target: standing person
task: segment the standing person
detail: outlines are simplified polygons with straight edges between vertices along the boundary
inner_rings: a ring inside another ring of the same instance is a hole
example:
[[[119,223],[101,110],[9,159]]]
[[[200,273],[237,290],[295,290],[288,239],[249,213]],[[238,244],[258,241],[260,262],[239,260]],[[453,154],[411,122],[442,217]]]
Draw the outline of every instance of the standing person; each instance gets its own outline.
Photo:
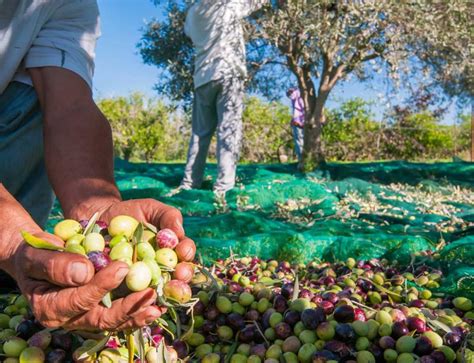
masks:
[[[291,88],[287,90],[287,95],[290,99],[292,104],[292,114],[291,125],[293,133],[295,152],[297,156],[299,164],[302,160],[302,154],[304,142],[304,128],[305,114],[304,103],[299,90],[296,88]]]
[[[199,188],[202,184],[207,155],[212,136],[217,128],[217,151],[218,173],[214,189],[215,194],[221,196],[234,187],[242,134],[242,119],[244,88],[244,80],[246,76],[245,53],[242,20],[260,7],[269,0],[201,0],[192,5],[188,12],[185,23],[185,32],[191,39],[195,47],[196,53],[194,80],[195,89],[192,119],[192,131],[184,177],[180,189]]]
[[[152,199],[122,201],[114,179],[112,134],[109,123],[93,101],[92,82],[96,41],[100,34],[97,0],[1,0],[0,8],[0,268],[13,277],[30,304],[35,316],[44,326],[86,330],[120,330],[143,326],[156,320],[163,312],[156,304],[156,291],[149,289],[115,300],[109,309],[100,302],[106,293],[120,286],[128,272],[128,264],[114,261],[95,275],[93,264],[83,255],[35,249],[23,242],[20,232],[24,230],[61,247],[64,243],[56,236],[43,232],[42,227],[47,220],[55,195],[59,200],[65,217],[78,220],[90,218],[96,211],[105,222],[118,215],[126,214],[160,227],[173,229],[181,239],[185,239],[181,215],[178,210]]]

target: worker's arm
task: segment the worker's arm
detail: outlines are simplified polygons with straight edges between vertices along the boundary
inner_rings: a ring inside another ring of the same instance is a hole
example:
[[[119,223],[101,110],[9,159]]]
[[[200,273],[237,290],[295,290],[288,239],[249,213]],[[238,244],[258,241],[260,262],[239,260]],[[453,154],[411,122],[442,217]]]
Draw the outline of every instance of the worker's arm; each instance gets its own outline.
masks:
[[[44,137],[46,165],[50,180],[64,210],[65,216],[80,219],[88,218],[96,211],[101,212],[101,219],[108,221],[115,215],[124,214],[131,215],[142,221],[147,221],[161,228],[172,228],[183,241],[182,218],[178,210],[151,199],[122,202],[113,178],[112,143],[110,128],[105,118],[95,105],[89,88],[82,78],[70,71],[56,67],[30,68],[30,73],[42,107],[44,119]],[[62,241],[42,231],[32,220],[27,213],[4,188],[0,188],[0,220],[3,224],[0,229],[0,266],[16,279],[20,288],[30,301],[35,316],[47,327],[62,326],[69,329],[97,329],[114,330],[142,326],[156,319],[161,313],[161,309],[153,305],[156,300],[156,293],[151,289],[129,295],[125,298],[114,301],[112,308],[107,309],[99,302],[107,292],[119,286],[128,271],[127,265],[116,261],[95,275],[91,263],[84,257],[68,253],[39,250],[29,247],[22,240],[20,231],[25,230],[59,245]]]

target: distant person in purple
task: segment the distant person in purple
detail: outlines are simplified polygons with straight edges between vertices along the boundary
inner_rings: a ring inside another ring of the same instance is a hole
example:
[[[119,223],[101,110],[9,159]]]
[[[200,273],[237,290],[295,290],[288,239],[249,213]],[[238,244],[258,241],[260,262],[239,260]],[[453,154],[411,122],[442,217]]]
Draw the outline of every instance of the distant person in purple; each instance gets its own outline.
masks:
[[[302,161],[302,154],[304,142],[304,130],[305,114],[304,103],[299,90],[296,88],[291,88],[287,90],[287,95],[290,99],[292,104],[292,114],[291,125],[293,132],[293,136],[295,148],[295,152],[298,159],[298,163]]]

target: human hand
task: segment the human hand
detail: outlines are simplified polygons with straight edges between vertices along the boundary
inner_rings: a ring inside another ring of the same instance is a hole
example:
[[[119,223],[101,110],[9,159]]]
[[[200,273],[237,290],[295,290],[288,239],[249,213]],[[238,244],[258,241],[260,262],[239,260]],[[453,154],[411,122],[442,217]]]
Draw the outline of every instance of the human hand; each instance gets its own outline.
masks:
[[[109,223],[112,218],[119,215],[125,215],[133,217],[141,222],[147,222],[155,226],[160,229],[168,228],[174,231],[178,237],[180,241],[176,249],[179,256],[186,261],[191,261],[195,258],[196,247],[193,241],[185,236],[185,232],[182,225],[183,219],[181,213],[177,209],[160,202],[154,199],[149,198],[147,199],[140,199],[124,201],[117,200],[113,201],[103,201],[99,199],[97,203],[93,203],[86,208],[82,207],[72,211],[69,217],[76,220],[87,219],[97,211],[100,215],[99,219]]]
[[[106,293],[118,287],[128,273],[128,266],[122,262],[114,262],[94,275],[94,267],[84,256],[63,252],[36,249],[29,246],[25,243],[21,243],[13,256],[15,264],[15,277],[22,292],[30,302],[34,316],[46,327],[63,327],[70,330],[78,329],[85,330],[106,330],[110,331],[136,328],[149,324],[161,315],[162,310],[154,304],[156,300],[156,293],[150,288],[113,301],[112,305],[109,309],[100,303]],[[57,245],[62,246],[63,242],[55,236],[44,232],[36,232],[36,236]]]

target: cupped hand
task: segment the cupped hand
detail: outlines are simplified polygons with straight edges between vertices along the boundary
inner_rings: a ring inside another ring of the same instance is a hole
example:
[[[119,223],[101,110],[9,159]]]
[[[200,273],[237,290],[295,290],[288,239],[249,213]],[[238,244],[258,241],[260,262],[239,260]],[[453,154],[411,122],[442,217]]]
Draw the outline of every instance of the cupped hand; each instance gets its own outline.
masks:
[[[93,212],[97,211],[101,211],[100,219],[108,223],[114,217],[120,215],[126,215],[131,216],[141,222],[147,222],[161,229],[167,228],[173,230],[177,235],[181,243],[193,246],[193,252],[196,249],[193,241],[185,236],[185,232],[183,228],[183,220],[182,215],[179,210],[153,199],[139,199],[124,201],[118,201],[106,204],[99,204],[89,210]],[[88,218],[91,216],[77,215],[72,215],[76,220]],[[187,256],[186,260],[190,261],[194,259],[195,251]]]
[[[151,323],[161,315],[162,310],[154,304],[156,300],[156,292],[150,288],[113,301],[112,306],[108,308],[101,304],[101,300],[107,293],[120,285],[128,272],[128,266],[122,262],[114,262],[94,275],[94,267],[84,256],[63,252],[35,249],[22,242],[13,257],[15,264],[15,275],[19,286],[22,292],[29,300],[35,317],[46,327],[61,327],[71,330],[106,330],[111,331],[129,329],[143,326]],[[39,232],[34,235],[62,247],[63,242],[55,236],[44,232]]]

